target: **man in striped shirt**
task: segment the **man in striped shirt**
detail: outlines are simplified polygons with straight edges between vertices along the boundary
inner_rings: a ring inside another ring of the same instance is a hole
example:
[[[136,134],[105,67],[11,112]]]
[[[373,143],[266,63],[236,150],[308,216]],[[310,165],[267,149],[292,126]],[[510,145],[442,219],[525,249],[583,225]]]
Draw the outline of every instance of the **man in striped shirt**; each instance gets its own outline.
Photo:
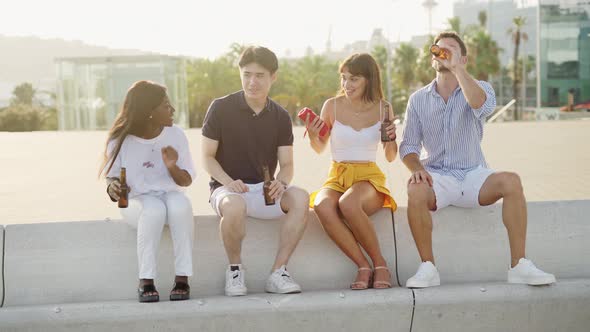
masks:
[[[494,90],[488,82],[474,80],[466,71],[467,51],[462,39],[455,32],[444,32],[435,37],[435,43],[446,52],[448,56],[432,57],[432,66],[436,71],[436,78],[428,85],[412,94],[408,102],[403,140],[400,146],[400,157],[412,173],[408,185],[408,220],[422,262],[416,274],[407,281],[406,286],[412,288],[420,288],[440,285],[439,273],[434,264],[432,245],[432,220],[430,212],[451,205],[468,208],[490,205],[503,198],[503,220],[508,232],[511,254],[511,266],[508,271],[508,282],[536,285],[555,283],[555,277],[538,269],[531,261],[525,258],[525,247],[527,220],[526,202],[519,175],[509,172],[496,172],[488,168],[480,145],[483,135],[483,126],[486,119],[494,110],[496,105]],[[423,148],[428,156],[422,159],[418,158]]]

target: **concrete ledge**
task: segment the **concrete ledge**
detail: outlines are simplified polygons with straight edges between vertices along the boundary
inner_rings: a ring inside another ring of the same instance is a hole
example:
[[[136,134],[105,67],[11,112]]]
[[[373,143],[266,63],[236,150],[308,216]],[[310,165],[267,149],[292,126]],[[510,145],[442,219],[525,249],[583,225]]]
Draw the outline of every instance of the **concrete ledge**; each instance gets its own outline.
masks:
[[[502,206],[498,204],[478,209],[461,209],[452,207],[446,208],[433,214],[433,245],[436,263],[441,275],[442,284],[487,281],[506,281],[510,260],[509,246],[506,230],[502,222]],[[535,264],[542,269],[555,274],[557,278],[590,278],[590,247],[587,240],[590,236],[590,201],[558,201],[556,202],[538,202],[528,203],[527,256],[534,260]],[[415,273],[420,260],[407,220],[407,208],[400,208],[395,215],[395,222],[398,250],[398,271],[402,284]]]
[[[4,306],[3,305],[4,299],[4,267],[3,263],[4,257],[4,226],[0,224],[0,307]]]
[[[475,331],[479,332],[490,331],[521,331],[525,332],[550,331],[587,332],[590,325],[590,279],[564,279],[553,285],[534,287],[523,285],[517,285],[486,283],[444,286],[418,290],[414,290],[416,303],[414,315],[412,332],[433,331]]]
[[[6,290],[4,306],[27,305],[55,303],[88,302],[122,299],[130,299],[135,296],[134,289],[137,284],[136,234],[130,226],[117,222],[97,221],[99,222],[79,222],[24,225],[6,225],[5,262],[5,280]]]
[[[225,297],[213,297],[182,302],[163,302],[152,304],[142,304],[132,301],[107,302],[86,304],[68,304],[57,306],[36,306],[3,308],[0,312],[0,330],[4,332],[31,331],[126,331],[262,331],[385,331],[408,331],[410,326],[413,299],[411,290],[398,288],[387,290],[310,292],[294,295],[255,294],[250,296],[229,298]]]
[[[92,302],[135,299],[137,282],[136,230],[124,222],[95,221],[45,224],[12,225],[6,226],[6,244],[5,269],[6,297],[4,306],[16,306],[59,303]],[[308,226],[301,242],[290,261],[289,269],[305,291],[324,289],[346,289],[354,277],[356,268],[326,235],[314,214],[310,212]],[[222,295],[224,287],[224,272],[227,266],[227,260],[218,232],[218,218],[213,216],[196,216],[196,232],[193,256],[195,277],[191,281],[192,293],[200,296]],[[246,280],[250,293],[262,292],[276,254],[281,221],[267,221],[250,219],[247,225],[247,235],[243,245],[243,259],[247,271]],[[172,247],[169,232],[166,227],[159,250],[157,287],[164,297],[171,287],[174,275]],[[393,232],[390,210],[384,209],[375,214],[373,218],[385,256],[390,266],[394,267]]]
[[[289,270],[295,279],[305,291],[340,289],[347,289],[356,274],[356,266],[348,259],[325,233],[315,214],[310,211],[307,228],[289,263]],[[197,217],[194,259],[196,277],[192,282],[201,295],[223,295],[224,281],[224,275],[227,264],[226,254],[218,234],[218,218],[211,216]],[[264,292],[264,285],[274,261],[275,255],[278,249],[278,237],[282,222],[258,220],[251,219],[248,224],[246,237],[243,243],[243,262],[246,269],[246,279],[249,292],[259,293]],[[391,219],[391,213],[389,209],[383,209],[371,217],[375,226],[384,256],[390,267],[395,267],[393,227]],[[398,283],[394,276],[393,284]]]

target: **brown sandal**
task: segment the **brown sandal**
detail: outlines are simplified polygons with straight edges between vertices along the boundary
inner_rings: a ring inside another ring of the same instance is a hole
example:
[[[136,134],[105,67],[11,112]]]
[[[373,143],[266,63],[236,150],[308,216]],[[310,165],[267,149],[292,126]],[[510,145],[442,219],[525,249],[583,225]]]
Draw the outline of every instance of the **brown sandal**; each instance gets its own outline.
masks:
[[[366,267],[360,267],[357,272],[366,271],[370,271],[369,279],[368,282],[364,281],[356,281],[351,284],[350,287],[353,290],[363,290],[368,289],[371,284],[372,276],[373,274],[371,269]]]
[[[373,284],[373,288],[378,289],[384,289],[391,288],[392,286],[391,282],[389,281],[391,278],[391,274],[387,266],[378,266],[373,269],[375,270],[385,270],[388,272],[389,276],[389,280],[374,280]]]

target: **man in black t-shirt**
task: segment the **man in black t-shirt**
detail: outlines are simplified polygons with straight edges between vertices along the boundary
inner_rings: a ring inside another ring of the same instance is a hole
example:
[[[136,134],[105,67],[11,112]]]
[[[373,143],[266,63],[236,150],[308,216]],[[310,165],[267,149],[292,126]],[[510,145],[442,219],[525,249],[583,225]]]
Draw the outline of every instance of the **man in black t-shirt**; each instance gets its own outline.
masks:
[[[245,234],[245,221],[247,216],[262,219],[277,219],[284,216],[284,223],[281,229],[279,248],[271,273],[266,283],[265,291],[273,293],[298,293],[302,290],[286,270],[286,265],[305,229],[309,195],[305,190],[289,185],[293,175],[293,137],[291,120],[286,110],[267,96],[277,74],[278,62],[274,53],[265,47],[247,47],[239,59],[240,74],[243,90],[217,99],[211,104],[205,118],[202,133],[202,156],[206,170],[211,176],[210,188],[211,192],[210,203],[217,214],[221,217],[220,230],[229,262],[226,277],[225,293],[229,296],[246,295],[247,291],[241,260],[241,244]],[[275,199],[276,204],[266,206],[263,194],[263,166],[269,167],[271,178],[275,173],[278,162],[279,171],[271,183],[270,196]]]

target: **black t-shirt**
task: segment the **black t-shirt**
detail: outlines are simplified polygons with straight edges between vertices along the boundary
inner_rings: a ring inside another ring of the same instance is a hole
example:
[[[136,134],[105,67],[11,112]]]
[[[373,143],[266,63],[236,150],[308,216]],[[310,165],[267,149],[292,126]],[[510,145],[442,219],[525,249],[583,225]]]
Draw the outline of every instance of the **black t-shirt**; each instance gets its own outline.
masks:
[[[201,135],[219,142],[216,159],[227,174],[234,180],[241,179],[244,183],[253,184],[263,182],[262,165],[267,164],[272,176],[275,172],[278,161],[278,147],[293,145],[292,123],[288,112],[278,104],[268,97],[266,107],[257,115],[246,102],[243,90],[214,100],[210,106],[205,117]],[[210,189],[214,190],[222,184],[211,178]]]

